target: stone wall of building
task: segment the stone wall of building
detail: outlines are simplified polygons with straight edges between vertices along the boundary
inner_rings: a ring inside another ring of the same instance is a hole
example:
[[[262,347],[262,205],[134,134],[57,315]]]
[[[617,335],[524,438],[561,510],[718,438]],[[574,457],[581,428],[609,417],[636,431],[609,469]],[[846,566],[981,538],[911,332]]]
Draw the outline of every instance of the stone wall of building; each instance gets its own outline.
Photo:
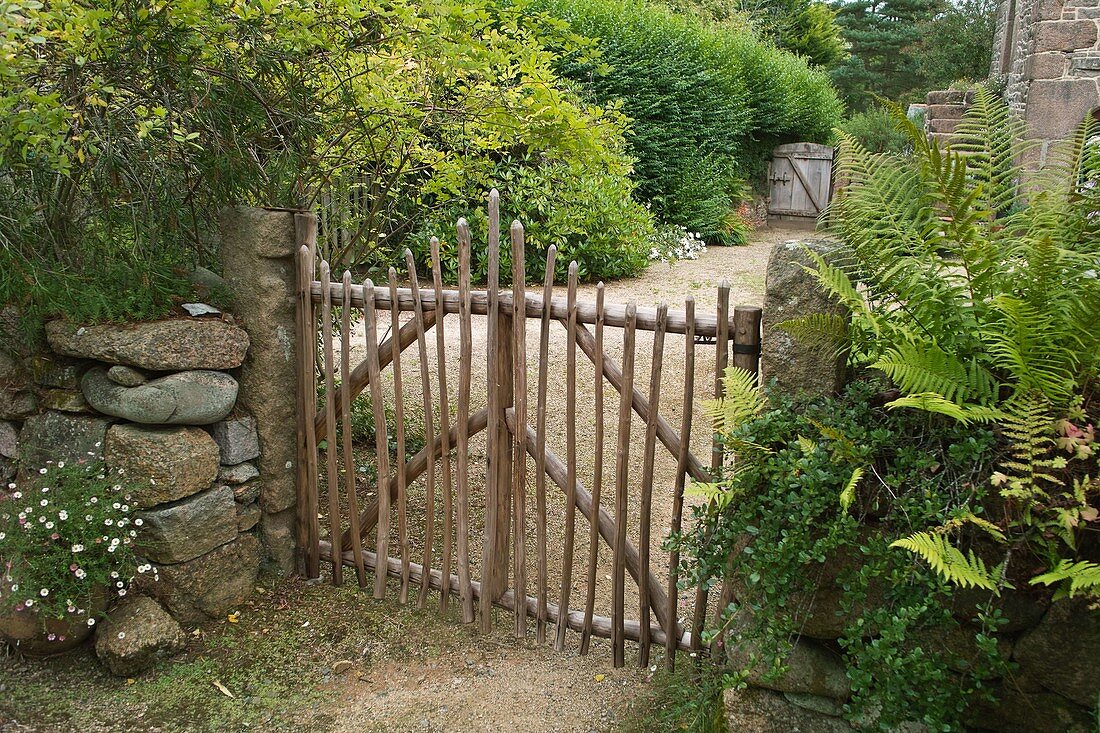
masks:
[[[1027,124],[1027,137],[1037,143],[1025,160],[1032,169],[1047,163],[1053,146],[1070,137],[1084,118],[1100,109],[1100,0],[1000,0],[990,77],[1005,83],[1005,99]]]

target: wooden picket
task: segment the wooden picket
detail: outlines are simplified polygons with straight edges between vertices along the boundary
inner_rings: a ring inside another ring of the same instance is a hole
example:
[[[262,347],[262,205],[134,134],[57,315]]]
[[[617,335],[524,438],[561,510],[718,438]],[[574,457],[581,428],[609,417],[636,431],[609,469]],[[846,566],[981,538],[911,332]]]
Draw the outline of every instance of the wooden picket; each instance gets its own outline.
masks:
[[[408,602],[411,587],[421,608],[432,589],[439,590],[441,611],[457,595],[463,621],[491,631],[494,605],[512,611],[516,636],[526,637],[530,616],[541,644],[551,623],[555,649],[565,649],[569,630],[580,632],[580,652],[588,653],[592,637],[610,638],[614,665],[625,665],[625,641],[639,642],[638,664],[648,665],[654,644],[665,651],[666,665],[673,667],[676,649],[700,652],[708,602],[707,589],[696,587],[688,623],[680,618],[679,552],[669,551],[667,576],[657,577],[653,560],[666,535],[652,527],[655,491],[671,500],[670,534],[681,532],[688,482],[709,480],[724,464],[721,442],[714,441],[707,465],[690,450],[697,349],[713,343],[716,393],[732,347],[735,365],[756,371],[760,339],[760,308],[739,307],[730,312],[728,283],[719,286],[717,312],[698,315],[690,295],[681,310],[606,303],[603,283],[597,285],[595,301],[578,300],[578,266],[570,263],[565,297],[554,296],[555,247],[547,251],[544,287],[528,292],[524,282],[526,246],[523,227],[515,221],[508,232],[513,287],[501,289],[499,197],[495,190],[489,196],[486,291],[472,291],[470,227],[463,219],[457,223],[458,288],[443,288],[439,240],[431,240],[432,284],[421,289],[411,251],[405,255],[409,287],[399,286],[397,272],[391,268],[384,286],[353,284],[349,272],[336,279],[316,254],[317,218],[298,215],[298,540],[306,576],[318,578],[325,560],[334,584],[340,584],[344,567],[352,568],[361,587],[372,572],[374,597],[384,598],[390,577],[398,581],[400,603]],[[547,444],[550,322],[559,321],[566,333],[565,457],[560,459]],[[591,362],[594,376],[595,433],[591,492],[582,481],[577,439],[578,351]],[[660,413],[661,385],[668,338],[684,336],[683,408],[678,430]],[[374,423],[376,481],[371,485],[359,472],[352,444],[351,401],[368,389]],[[401,355],[415,343],[425,447],[412,456],[405,455],[407,419],[419,409],[406,399]],[[487,317],[486,408],[471,410],[473,317]],[[604,476],[604,405],[607,385],[619,396],[613,475]],[[455,415],[448,390],[450,369],[443,325],[446,315],[458,315],[460,337]],[[602,542],[610,552],[612,589],[609,615],[597,615],[597,572]],[[587,555],[578,555],[584,587],[579,610],[572,609],[577,522],[586,522]],[[548,538],[551,527],[560,531],[562,560],[556,602],[551,602]],[[472,486],[471,438],[485,430],[485,487]],[[527,319],[538,322],[538,368],[531,401],[527,371]],[[659,445],[677,461],[674,486],[656,485],[653,473]],[[636,374],[635,344],[638,332],[653,332],[649,374]],[[362,317],[366,358],[352,370],[350,366],[352,323]],[[564,512],[560,529],[548,513],[550,484],[563,492]],[[605,350],[606,329],[621,329],[622,365]],[[627,618],[626,577],[638,586],[638,619]],[[632,454],[631,425],[636,415],[645,427],[640,459]],[[480,561],[475,563],[470,538],[481,527]],[[528,499],[529,460],[533,462],[534,502]],[[528,552],[528,520],[533,518],[535,548]],[[393,398],[393,414],[386,415],[383,386]],[[533,566],[533,595],[528,595],[528,563]],[[470,515],[483,497],[477,523]],[[412,489],[424,477],[423,497]],[[323,387],[323,404],[318,408],[318,385]],[[337,307],[340,334],[333,335]],[[339,365],[333,348],[339,338]]]

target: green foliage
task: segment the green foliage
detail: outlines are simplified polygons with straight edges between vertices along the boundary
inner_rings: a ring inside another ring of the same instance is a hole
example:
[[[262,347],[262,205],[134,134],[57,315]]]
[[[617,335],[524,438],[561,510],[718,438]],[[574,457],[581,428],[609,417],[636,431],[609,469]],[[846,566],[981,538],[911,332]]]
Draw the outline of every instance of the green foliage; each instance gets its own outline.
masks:
[[[873,107],[865,111],[856,113],[840,124],[840,129],[863,148],[872,153],[884,153],[903,154],[909,151],[909,141],[907,136],[897,128],[893,115],[880,107]]]
[[[3,63],[0,106],[0,243],[5,253],[0,283],[5,297],[43,316],[64,313],[81,318],[118,318],[129,304],[146,300],[133,315],[158,315],[187,290],[187,269],[211,258],[218,210],[235,203],[323,210],[320,248],[336,266],[387,267],[405,248],[403,240],[435,212],[477,201],[501,173],[526,165],[548,180],[563,169],[586,176],[582,185],[603,190],[609,199],[629,193],[621,114],[581,101],[554,72],[561,54],[586,59],[588,44],[557,21],[485,0],[470,2],[383,0],[361,3],[272,0],[249,4],[220,0],[183,0],[137,8],[121,0],[71,0],[46,4],[29,0],[6,4],[0,16]],[[634,211],[633,228],[611,235],[608,222],[590,223],[585,235],[602,234],[605,251],[633,236],[645,217]],[[559,213],[581,219],[584,211]]]
[[[989,570],[981,559],[975,555],[973,550],[965,554],[953,546],[946,535],[929,532],[917,532],[894,542],[890,546],[908,550],[925,560],[931,569],[947,581],[964,588],[976,587],[998,592],[997,582],[994,573]]]
[[[1100,346],[1094,315],[1100,311],[1100,280],[1095,275],[1100,242],[1095,235],[1097,169],[1093,166],[1095,122],[1088,120],[1042,172],[1030,176],[1025,199],[1020,194],[1020,160],[1030,143],[1020,142],[1023,126],[988,89],[978,88],[974,104],[959,127],[958,143],[942,150],[894,108],[898,128],[908,136],[914,152],[908,159],[870,152],[849,135],[841,133],[840,174],[850,182],[832,206],[832,221],[851,251],[846,263],[831,267],[817,258],[817,280],[853,311],[851,359],[856,367],[881,370],[902,392],[889,406],[948,416],[962,424],[997,422],[1008,446],[992,479],[1005,503],[1002,525],[1011,543],[1023,542],[1052,568],[1077,551],[1077,537],[1095,521],[1096,473],[1091,395],[1097,382]],[[943,537],[921,536],[923,544],[898,545],[921,555],[951,579],[975,584],[977,576],[963,573],[971,558],[951,555]]]
[[[730,685],[730,678],[718,670],[710,668],[697,669],[690,665],[680,664],[675,672],[659,671],[648,687],[653,691],[635,702],[625,716],[619,729],[627,733],[650,733],[654,731],[686,731],[690,733],[723,733],[727,730],[722,699],[723,690]]]
[[[924,89],[919,48],[924,25],[932,20],[941,7],[941,0],[836,0],[837,20],[849,45],[850,56],[830,73],[842,97],[851,110],[862,110],[868,107],[875,95],[890,100],[901,101]]]
[[[791,54],[779,51],[747,29],[705,21],[696,16],[675,14],[658,6],[614,0],[541,0],[534,5],[566,21],[575,32],[598,39],[599,59],[573,54],[564,56],[560,69],[602,106],[615,106],[633,121],[626,141],[635,160],[636,198],[648,202],[658,219],[700,233],[709,241],[729,241],[724,219],[732,207],[740,178],[758,174],[775,144],[795,140],[824,140],[839,116],[840,105],[825,77]]]
[[[981,81],[990,74],[998,2],[994,0],[952,0],[945,3],[940,12],[923,26],[919,57],[920,72],[928,89],[944,89],[958,80]]]
[[[989,532],[979,524],[989,486],[985,481],[996,459],[993,433],[909,411],[890,410],[876,403],[877,385],[857,381],[839,397],[800,404],[773,395],[762,411],[718,435],[738,452],[731,471],[728,467],[713,489],[729,497],[723,509],[698,509],[699,524],[679,540],[693,557],[688,569],[690,581],[712,584],[723,578],[736,589],[736,602],[725,612],[726,645],[748,642],[757,653],[753,663],[759,673],[778,670],[807,617],[822,598],[838,596],[847,624],[840,642],[854,693],[845,717],[866,723],[877,715],[877,728],[890,731],[903,720],[921,721],[936,730],[956,729],[967,702],[988,694],[986,683],[1002,665],[989,636],[992,619],[973,626],[952,616],[955,588],[930,567],[891,547],[891,542],[932,525],[947,527],[965,548],[940,547],[938,557],[962,554],[966,564],[978,564]],[[976,655],[961,666],[958,651],[937,643],[961,628],[978,642]],[[816,610],[829,615],[831,606]]]
[[[1086,561],[1074,562],[1064,559],[1050,571],[1032,578],[1030,583],[1048,585],[1060,583],[1065,584],[1065,594],[1072,597],[1081,591],[1095,595],[1100,589],[1100,565]]]
[[[609,280],[635,275],[648,265],[648,242],[654,235],[653,216],[632,198],[633,184],[625,177],[627,166],[613,174],[584,163],[570,165],[525,165],[502,168],[491,183],[501,191],[501,213],[503,236],[507,239],[507,221],[518,220],[524,225],[526,273],[530,281],[542,281],[544,274],[546,253],[551,244],[558,248],[556,264],[558,282],[565,281],[570,261],[578,261],[578,277],[584,281]],[[458,200],[428,221],[421,233],[414,238],[417,260],[427,266],[430,261],[430,237],[439,236],[440,256],[445,278],[456,281],[458,272],[458,249],[454,223],[461,217],[468,219],[474,243],[486,242],[488,223],[486,208],[477,197],[472,206]],[[474,245],[470,270],[475,280],[485,281],[488,264],[487,249]],[[511,249],[505,245],[501,250],[501,282],[511,282]]]
[[[152,566],[137,566],[133,551],[134,523],[128,490],[120,476],[108,472],[102,464],[80,461],[25,468],[24,478],[0,493],[0,613],[26,610],[37,613],[40,621],[70,617],[76,622],[94,624],[98,597],[105,601],[107,592],[123,595],[135,571],[147,572]]]
[[[756,385],[756,375],[740,367],[728,366],[722,377],[723,393],[722,397],[704,403],[704,413],[719,433],[731,433],[737,426],[760,411],[765,406],[765,399],[760,390]]]

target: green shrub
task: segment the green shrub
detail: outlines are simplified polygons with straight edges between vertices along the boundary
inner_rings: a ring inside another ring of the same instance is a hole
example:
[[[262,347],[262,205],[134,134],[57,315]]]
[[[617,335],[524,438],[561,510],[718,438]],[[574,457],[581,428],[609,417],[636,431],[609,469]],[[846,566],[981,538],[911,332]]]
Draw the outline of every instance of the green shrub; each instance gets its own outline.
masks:
[[[738,455],[737,463],[707,493],[717,500],[710,510],[698,510],[699,524],[683,540],[697,562],[692,579],[712,583],[724,578],[738,589],[737,602],[725,611],[730,644],[753,638],[758,655],[751,668],[761,675],[777,674],[818,594],[821,577],[830,577],[821,599],[838,592],[846,626],[840,641],[853,694],[845,716],[853,721],[875,716],[880,730],[893,730],[902,720],[920,721],[934,730],[953,730],[968,702],[989,695],[987,681],[1004,670],[989,633],[996,628],[995,617],[982,617],[977,624],[964,623],[952,616],[956,588],[931,570],[890,546],[891,541],[931,522],[958,521],[981,514],[995,457],[993,432],[882,407],[876,383],[851,384],[842,396],[799,405],[776,395],[760,406],[754,401],[740,418],[720,425],[719,434]],[[974,649],[968,652],[943,644],[961,630],[975,638]],[[960,606],[962,613],[982,616],[985,610]],[[734,397],[727,379],[727,400]]]
[[[748,30],[709,23],[697,17],[677,15],[660,6],[622,0],[539,0],[533,6],[565,20],[576,33],[597,39],[600,56],[595,60],[572,54],[564,55],[561,72],[580,83],[600,105],[616,105],[633,121],[627,140],[635,162],[636,197],[650,203],[658,219],[702,233],[709,241],[726,241],[723,223],[739,178],[759,174],[774,145],[795,140],[824,141],[839,118],[840,105],[827,79],[798,58],[761,40]]]
[[[839,129],[869,152],[903,154],[911,149],[908,137],[903,131],[899,130],[893,115],[879,106],[866,111],[855,113],[840,125]]]
[[[625,177],[578,163],[571,165],[522,165],[501,170],[493,182],[501,192],[502,241],[500,278],[502,283],[511,282],[511,255],[508,227],[513,219],[521,221],[525,229],[525,262],[529,281],[539,282],[544,278],[546,250],[553,244],[558,248],[555,279],[560,283],[566,281],[569,263],[575,259],[578,264],[578,276],[583,281],[609,280],[638,274],[648,263],[648,242],[653,234],[653,216],[631,197],[633,186]],[[430,257],[429,236],[439,236],[441,262],[445,277],[453,281],[458,274],[458,251],[455,229],[456,218],[463,217],[470,223],[473,240],[471,270],[476,281],[484,282],[488,265],[485,245],[488,221],[483,201],[470,208],[462,201],[449,206],[415,238],[417,260],[426,265]]]

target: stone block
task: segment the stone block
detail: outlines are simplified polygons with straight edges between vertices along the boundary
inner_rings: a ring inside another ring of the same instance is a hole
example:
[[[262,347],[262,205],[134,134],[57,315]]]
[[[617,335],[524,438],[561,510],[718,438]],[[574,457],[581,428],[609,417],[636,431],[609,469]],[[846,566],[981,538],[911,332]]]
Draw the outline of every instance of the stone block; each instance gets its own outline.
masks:
[[[970,103],[973,99],[973,92],[970,90],[939,90],[926,93],[926,104],[931,105],[952,105]]]
[[[252,482],[232,487],[233,489],[235,501],[241,504],[247,504],[257,502],[260,496],[262,488],[258,482]]]
[[[0,458],[14,459],[18,457],[19,453],[19,432],[17,427],[14,423],[5,421],[0,421]]]
[[[220,618],[238,606],[249,596],[256,581],[260,564],[260,543],[252,534],[240,534],[237,539],[195,559],[180,564],[157,566],[159,580],[154,580],[149,573],[139,575],[136,582],[139,590],[157,598],[179,622],[187,624],[203,622],[211,618]]]
[[[1028,93],[1028,102],[1026,118],[1028,125],[1028,137],[1049,140],[1057,140],[1070,137],[1087,115],[1100,104],[1095,81],[1088,79],[1039,80],[1032,83]]]
[[[966,105],[958,104],[952,104],[948,105],[932,105],[927,107],[926,115],[927,119],[961,119],[964,115],[967,108]]]
[[[236,504],[237,510],[236,517],[238,532],[245,532],[254,528],[259,522],[263,513],[256,502],[248,505]]]
[[[184,318],[143,323],[119,325],[109,324],[82,326],[61,321],[49,322],[46,328],[47,340],[54,351],[64,355],[126,365],[155,371],[224,370],[240,366],[249,347],[249,336],[242,328],[219,320]]]
[[[44,409],[73,413],[89,413],[93,412],[83,394],[78,390],[54,388],[40,391],[38,399],[39,406]]]
[[[135,517],[142,520],[135,545],[137,553],[156,563],[171,564],[189,561],[237,538],[237,507],[232,489],[227,486],[220,486],[173,503],[159,506],[136,513]]]
[[[191,427],[162,428],[127,424],[112,426],[107,434],[105,458],[111,468],[121,470],[130,484],[134,504],[140,507],[149,507],[183,498],[208,487],[216,478],[219,464],[217,445],[203,429]]]
[[[1040,22],[1035,27],[1035,48],[1040,51],[1054,51],[1071,52],[1092,47],[1096,43],[1097,37],[1097,24],[1090,20],[1049,20]]]
[[[1047,52],[1033,55],[1028,58],[1025,76],[1030,79],[1058,79],[1064,77],[1066,70],[1066,55],[1061,52]]]
[[[250,416],[245,416],[223,420],[211,426],[211,435],[219,447],[221,454],[221,464],[229,466],[239,464],[252,460],[260,456],[260,448],[255,419]]]
[[[842,658],[816,641],[803,637],[794,643],[792,649],[783,662],[786,671],[776,679],[765,679],[765,673],[769,670],[752,668],[751,656],[758,651],[751,640],[739,643],[727,641],[727,659],[735,670],[749,669],[747,680],[750,684],[780,692],[809,695],[842,702],[850,698],[850,686]]]
[[[1038,16],[1037,20],[1043,21],[1060,20],[1063,16],[1064,5],[1066,4],[1065,0],[1040,0],[1038,6]]]
[[[809,709],[805,706],[790,703],[782,694],[769,690],[750,687],[742,690],[730,688],[724,692],[723,697],[727,730],[742,733],[852,733],[854,729],[842,719]]]
[[[110,381],[116,384],[126,387],[136,387],[141,385],[148,381],[148,377],[142,371],[123,365],[114,365],[107,370],[107,376]]]
[[[235,465],[229,466],[222,465],[219,469],[217,480],[222,483],[236,485],[245,483],[259,476],[259,472],[252,463],[246,462]]]
[[[110,423],[105,418],[71,414],[54,411],[48,411],[29,417],[25,422],[20,435],[21,447],[28,464],[32,466],[41,465],[48,461],[100,460],[104,455],[103,448]]]
[[[929,130],[935,133],[944,133],[949,134],[955,131],[959,123],[960,119],[937,119],[933,118],[928,121],[927,126]]]
[[[147,669],[158,661],[173,656],[186,648],[186,637],[178,622],[174,619],[153,599],[143,596],[132,596],[125,599],[109,613],[106,619],[98,628],[96,635],[96,654],[112,674],[121,677],[130,677]]]
[[[26,368],[34,382],[41,386],[49,388],[74,390],[79,388],[80,379],[86,367],[82,363],[65,360],[44,355],[36,355],[25,361]]]
[[[1094,77],[1100,74],[1100,52],[1081,52],[1073,54],[1070,64],[1070,74],[1076,76],[1083,76]],[[1098,14],[1100,18],[1100,8],[1094,9]]]
[[[286,575],[295,572],[298,558],[295,550],[296,546],[296,526],[297,518],[295,509],[289,509],[277,514],[263,513],[260,525],[260,531],[266,557],[282,574]]]
[[[996,702],[978,702],[965,712],[964,720],[976,729],[1012,733],[1095,733],[1096,729],[1093,716],[1087,708],[1077,705],[1058,694],[1027,684],[1020,684],[1019,675],[1014,675],[1010,680],[1002,681],[999,688],[995,687]]]
[[[1097,673],[1097,664],[1100,659],[1100,613],[1095,606],[1095,601],[1085,598],[1055,601],[1038,626],[1021,636],[1017,643],[1013,657],[1022,672],[1048,690],[1055,692],[1081,705],[1095,706],[1100,695],[1100,677]]]
[[[815,278],[803,269],[814,264],[806,250],[815,252],[829,261],[835,261],[842,253],[841,245],[831,240],[792,240],[775,244],[767,267],[763,325],[761,365],[763,381],[768,382],[775,379],[777,389],[789,394],[810,397],[837,392],[843,385],[845,360],[839,345],[830,343],[810,343],[798,340],[779,326],[784,322],[816,314],[825,314],[848,318],[847,310],[823,291]]]
[[[219,249],[223,275],[232,298],[230,310],[247,325],[251,347],[241,369],[238,406],[255,418],[261,452],[257,465],[263,482],[262,507],[266,513],[278,513],[295,506],[295,490],[297,449],[295,431],[287,428],[295,424],[297,386],[294,337],[296,296],[294,255],[296,238],[293,212],[236,207],[224,211],[221,220],[221,243]]]
[[[24,419],[34,414],[37,409],[37,401],[32,391],[27,388],[0,385],[0,419]]]

